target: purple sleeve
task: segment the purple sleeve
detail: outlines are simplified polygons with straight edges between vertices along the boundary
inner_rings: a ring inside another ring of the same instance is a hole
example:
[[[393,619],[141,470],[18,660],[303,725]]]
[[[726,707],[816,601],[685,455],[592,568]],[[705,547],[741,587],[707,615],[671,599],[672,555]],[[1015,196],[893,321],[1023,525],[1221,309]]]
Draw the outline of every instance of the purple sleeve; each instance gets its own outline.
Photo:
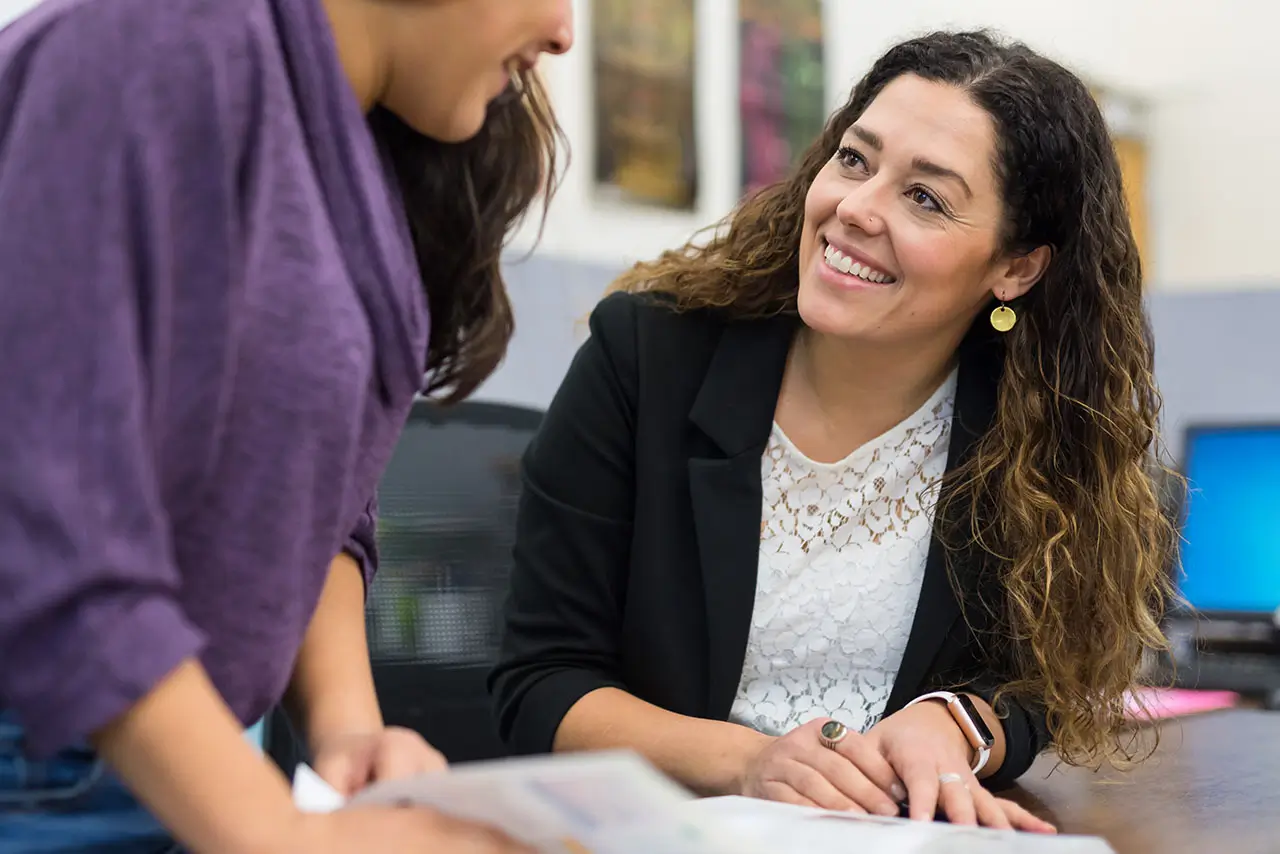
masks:
[[[367,593],[377,571],[378,557],[376,542],[377,508],[376,498],[371,500],[361,514],[354,529],[347,539],[344,549],[360,566],[365,582],[365,589]]]
[[[129,708],[183,660],[199,653],[205,640],[178,606],[179,573],[174,563],[153,435],[168,397],[151,382],[167,371],[166,389],[221,378],[180,376],[167,360],[169,296],[176,286],[204,287],[226,267],[231,230],[226,116],[219,111],[216,87],[229,85],[227,70],[212,66],[210,56],[175,37],[159,48],[157,34],[107,27],[93,12],[71,15],[0,65],[0,365],[0,697],[25,723],[31,752],[42,756],[91,734]],[[118,4],[86,4],[83,9],[108,10]]]

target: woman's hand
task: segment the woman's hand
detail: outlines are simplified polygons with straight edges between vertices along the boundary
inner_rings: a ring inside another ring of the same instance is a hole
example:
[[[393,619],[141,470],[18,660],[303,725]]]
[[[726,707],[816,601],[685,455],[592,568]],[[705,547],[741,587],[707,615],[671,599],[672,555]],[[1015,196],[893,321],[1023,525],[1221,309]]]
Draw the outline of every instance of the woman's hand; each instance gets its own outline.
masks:
[[[973,750],[943,702],[926,701],[909,707],[885,718],[867,732],[865,739],[879,760],[888,764],[905,785],[912,820],[933,820],[939,807],[951,823],[1046,833],[1057,832],[1053,826],[1037,818],[1017,804],[994,796],[983,787],[970,769]]]
[[[906,792],[890,765],[870,740],[852,731],[833,750],[824,746],[818,738],[823,720],[808,723],[768,743],[747,764],[741,788],[744,795],[800,805],[896,817],[899,813],[898,801],[905,798]]]
[[[345,854],[357,851],[375,851],[390,854],[430,851],[449,852],[453,854],[535,854],[535,849],[517,842],[497,829],[449,817],[428,809],[415,807],[350,807],[330,813],[301,815],[297,830],[286,845],[277,849],[294,854]]]
[[[417,733],[411,730],[393,726],[362,732],[333,735],[315,739],[312,747],[314,771],[345,797],[349,797],[371,783],[445,770],[448,764],[442,754],[431,746]]]

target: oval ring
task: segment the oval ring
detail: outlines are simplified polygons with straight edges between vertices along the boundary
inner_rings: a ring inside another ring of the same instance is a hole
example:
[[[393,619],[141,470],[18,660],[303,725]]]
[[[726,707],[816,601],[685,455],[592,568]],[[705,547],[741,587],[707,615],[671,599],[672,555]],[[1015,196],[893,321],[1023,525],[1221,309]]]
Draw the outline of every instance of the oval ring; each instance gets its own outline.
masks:
[[[819,729],[819,739],[821,744],[825,747],[832,750],[836,750],[838,744],[848,736],[849,730],[844,724],[834,720],[829,720]]]

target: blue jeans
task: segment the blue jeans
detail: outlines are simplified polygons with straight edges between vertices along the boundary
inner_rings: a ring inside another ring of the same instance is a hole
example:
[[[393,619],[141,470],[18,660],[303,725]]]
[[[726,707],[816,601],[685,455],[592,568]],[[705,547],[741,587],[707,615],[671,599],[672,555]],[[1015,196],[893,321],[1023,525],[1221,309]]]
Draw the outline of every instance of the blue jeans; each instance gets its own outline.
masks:
[[[0,709],[0,852],[7,854],[49,854],[65,852],[100,852],[104,854],[169,854],[178,850],[166,831],[105,766],[88,746],[65,749],[49,759],[35,761],[24,754],[24,730],[13,715]]]

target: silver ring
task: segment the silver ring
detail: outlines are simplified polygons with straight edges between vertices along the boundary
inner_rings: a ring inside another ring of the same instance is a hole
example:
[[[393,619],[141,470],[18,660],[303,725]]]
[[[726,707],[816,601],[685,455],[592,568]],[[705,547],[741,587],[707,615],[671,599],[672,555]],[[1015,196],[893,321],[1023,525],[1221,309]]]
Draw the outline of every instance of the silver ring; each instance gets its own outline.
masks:
[[[834,720],[829,720],[819,729],[819,739],[821,744],[825,747],[832,750],[836,750],[839,743],[846,738],[849,732],[848,728],[843,724]]]
[[[957,783],[964,783],[964,778],[960,774],[952,772],[946,772],[938,775],[938,780],[940,784]]]

